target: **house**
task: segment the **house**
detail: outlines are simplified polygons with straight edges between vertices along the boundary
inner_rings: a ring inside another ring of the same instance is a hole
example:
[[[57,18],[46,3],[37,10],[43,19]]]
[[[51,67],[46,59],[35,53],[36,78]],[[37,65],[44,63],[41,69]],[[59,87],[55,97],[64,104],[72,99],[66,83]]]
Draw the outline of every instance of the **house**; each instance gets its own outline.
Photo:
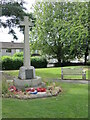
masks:
[[[24,43],[16,43],[13,41],[11,42],[0,42],[0,55],[5,56],[13,56],[13,54],[15,54],[17,52],[22,52],[24,48]]]

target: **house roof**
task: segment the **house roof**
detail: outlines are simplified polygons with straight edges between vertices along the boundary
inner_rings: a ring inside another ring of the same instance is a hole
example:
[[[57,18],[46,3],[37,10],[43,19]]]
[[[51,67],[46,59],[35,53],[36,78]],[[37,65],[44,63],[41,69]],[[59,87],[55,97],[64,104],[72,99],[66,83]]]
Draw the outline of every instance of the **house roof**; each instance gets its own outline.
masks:
[[[1,45],[0,45],[2,49],[10,49],[8,48],[13,49],[23,49],[24,47],[24,43],[20,43],[10,42],[0,42]]]

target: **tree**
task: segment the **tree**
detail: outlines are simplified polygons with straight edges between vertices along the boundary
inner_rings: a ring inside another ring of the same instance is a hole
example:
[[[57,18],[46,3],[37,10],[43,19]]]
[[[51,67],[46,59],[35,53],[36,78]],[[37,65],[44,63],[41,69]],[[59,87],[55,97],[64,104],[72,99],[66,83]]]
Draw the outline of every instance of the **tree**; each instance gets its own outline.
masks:
[[[31,36],[34,40],[34,42],[35,48],[37,44],[38,49],[42,49],[43,53],[45,53],[49,55],[52,55],[53,57],[58,59],[59,63],[69,61],[77,56],[78,57],[82,57],[85,52],[86,47],[87,49],[86,40],[88,45],[88,7],[88,3],[78,3],[72,2],[74,3],[66,2],[67,3],[59,2],[43,2],[41,3],[37,3],[35,7],[34,8],[34,13],[36,18],[36,22],[35,27],[32,31]]]
[[[17,37],[13,28],[17,25],[19,24],[19,20],[23,19],[23,17],[25,14],[24,10],[25,8],[23,6],[23,2],[19,3],[14,1],[10,1],[2,0],[1,7],[2,12],[1,17],[5,16],[7,18],[5,22],[4,22],[0,19],[1,26],[4,26],[2,27],[7,28],[8,26],[9,30],[9,34],[13,34],[13,36],[16,40],[17,38]]]
[[[32,19],[34,19],[32,13],[26,13],[25,9],[26,10],[26,8],[24,8],[23,4],[24,4],[23,0],[22,0],[19,2],[11,0],[2,0],[2,2],[0,6],[1,8],[2,13],[1,17],[5,16],[7,19],[5,22],[1,21],[1,18],[0,20],[1,26],[5,27],[3,28],[9,27],[9,34],[13,34],[14,39],[17,39],[16,32],[15,34],[14,27],[18,26],[16,27],[20,27],[19,24],[20,20],[23,20],[24,16],[28,16]]]
[[[87,61],[87,57],[89,53],[89,33],[88,35],[89,28],[89,24],[88,17],[89,19],[88,12],[88,7],[89,3],[87,2],[84,3],[84,2],[80,3],[77,3],[76,6],[76,12],[78,13],[77,16],[76,15],[73,19],[73,23],[74,23],[71,28],[71,38],[75,40],[72,41],[72,43],[70,51],[72,55],[74,52],[74,56],[77,56],[79,58],[83,56],[85,56],[85,65]]]

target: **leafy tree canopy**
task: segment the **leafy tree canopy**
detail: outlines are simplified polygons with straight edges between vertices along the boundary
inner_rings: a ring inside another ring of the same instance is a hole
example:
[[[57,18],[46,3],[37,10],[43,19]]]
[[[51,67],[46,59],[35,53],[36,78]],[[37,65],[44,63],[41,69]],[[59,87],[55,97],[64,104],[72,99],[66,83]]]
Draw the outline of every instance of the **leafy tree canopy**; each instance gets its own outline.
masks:
[[[57,58],[59,62],[60,63],[64,61],[70,61],[70,59],[72,59],[76,57],[81,57],[85,54],[88,47],[89,42],[88,37],[88,26],[89,28],[88,21],[88,2],[72,2],[74,3],[66,2],[40,2],[36,4],[34,8],[34,14],[36,18],[36,23],[34,28],[32,32],[31,33],[31,40],[33,41],[32,44],[35,49],[37,44],[37,49],[42,49],[42,52],[46,54],[51,55],[55,58]],[[87,54],[88,56],[88,52],[87,50]]]

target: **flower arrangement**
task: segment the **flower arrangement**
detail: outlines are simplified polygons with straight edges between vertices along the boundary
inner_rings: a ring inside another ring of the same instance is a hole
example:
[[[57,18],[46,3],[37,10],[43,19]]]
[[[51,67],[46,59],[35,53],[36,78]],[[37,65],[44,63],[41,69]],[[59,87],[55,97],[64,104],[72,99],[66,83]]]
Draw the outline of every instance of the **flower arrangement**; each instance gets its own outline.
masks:
[[[28,88],[28,90],[27,88],[25,92],[24,90],[24,92],[32,94],[37,94],[39,92],[46,92],[46,88],[36,88],[38,89],[32,88]],[[21,93],[22,91],[17,89],[15,86],[11,86],[8,88],[9,92],[13,92],[15,94]]]

